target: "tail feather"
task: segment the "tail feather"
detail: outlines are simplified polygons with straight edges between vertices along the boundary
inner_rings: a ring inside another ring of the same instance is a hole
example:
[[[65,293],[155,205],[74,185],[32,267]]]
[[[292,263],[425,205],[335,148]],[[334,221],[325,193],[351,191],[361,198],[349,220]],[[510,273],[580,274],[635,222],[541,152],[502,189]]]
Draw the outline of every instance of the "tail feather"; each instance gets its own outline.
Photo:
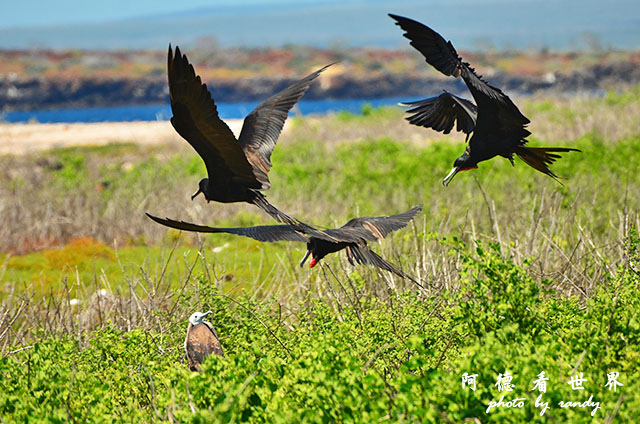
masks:
[[[557,175],[550,170],[549,165],[553,164],[558,159],[562,156],[551,152],[566,152],[575,151],[580,152],[580,150],[572,148],[552,147],[535,147],[519,146],[515,152],[525,163],[537,170],[553,178],[560,183]]]
[[[257,191],[254,191],[255,196],[251,202],[266,212],[277,221],[293,226],[298,230],[309,236],[332,242],[339,242],[339,240],[329,234],[286,214],[278,209],[269,202],[263,194]]]
[[[360,264],[369,264],[393,273],[403,278],[410,280],[421,288],[425,289],[423,285],[394,265],[384,259],[373,251],[367,246],[363,246],[353,243],[346,246],[347,257],[351,265],[353,265],[353,260]]]
[[[252,201],[252,203],[266,212],[276,220],[276,221],[292,225],[298,225],[301,223],[299,221],[291,217],[278,209],[270,203],[263,194],[257,191],[254,191],[255,195]]]

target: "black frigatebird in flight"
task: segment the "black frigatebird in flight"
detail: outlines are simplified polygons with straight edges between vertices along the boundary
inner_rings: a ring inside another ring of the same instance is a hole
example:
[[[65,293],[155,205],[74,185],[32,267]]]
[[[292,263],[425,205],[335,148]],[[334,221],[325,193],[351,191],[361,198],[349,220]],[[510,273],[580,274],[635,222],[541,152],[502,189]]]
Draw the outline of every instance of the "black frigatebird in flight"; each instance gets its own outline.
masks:
[[[376,241],[385,237],[391,232],[405,227],[422,209],[422,204],[400,214],[380,217],[362,217],[352,219],[340,228],[322,230],[324,237],[319,237],[308,232],[305,227],[293,224],[272,225],[234,228],[220,228],[198,225],[181,221],[159,218],[147,213],[145,214],[157,223],[180,230],[205,233],[226,233],[244,236],[263,242],[290,241],[307,242],[307,252],[300,263],[302,267],[310,255],[312,257],[309,267],[313,268],[323,258],[328,254],[345,249],[350,263],[369,264],[391,272],[401,277],[409,279],[422,288],[422,285],[395,266],[385,260],[369,248],[367,241]]]
[[[471,102],[447,92],[435,97],[407,104],[414,107],[407,112],[414,114],[407,118],[411,124],[422,126],[446,133],[450,132],[456,121],[458,130],[468,134],[473,133],[463,154],[455,160],[453,169],[443,180],[443,184],[447,185],[459,171],[477,168],[478,163],[499,155],[509,159],[513,166],[513,155],[515,154],[531,167],[559,181],[557,175],[552,172],[548,166],[561,156],[553,152],[579,151],[578,149],[558,147],[528,147],[526,137],[531,133],[525,128],[530,121],[519,110],[508,96],[482,79],[468,63],[462,61],[452,43],[430,28],[414,20],[395,15],[389,14],[404,31],[404,35],[413,47],[422,53],[428,63],[447,76],[462,77],[476,102],[477,107]]]
[[[173,114],[171,122],[176,131],[193,147],[202,158],[206,165],[208,176],[200,181],[198,191],[192,196],[192,200],[201,192],[207,201],[215,201],[224,203],[243,202],[252,203],[265,211],[279,222],[295,223],[298,221],[285,214],[269,203],[261,191],[270,188],[270,182],[267,174],[272,166],[270,158],[289,111],[307,91],[313,81],[327,66],[305,77],[271,97],[258,106],[245,118],[240,135],[237,139],[225,122],[220,119],[216,105],[206,86],[196,74],[193,67],[177,46],[174,53],[169,45],[168,56],[168,76],[171,106]]]

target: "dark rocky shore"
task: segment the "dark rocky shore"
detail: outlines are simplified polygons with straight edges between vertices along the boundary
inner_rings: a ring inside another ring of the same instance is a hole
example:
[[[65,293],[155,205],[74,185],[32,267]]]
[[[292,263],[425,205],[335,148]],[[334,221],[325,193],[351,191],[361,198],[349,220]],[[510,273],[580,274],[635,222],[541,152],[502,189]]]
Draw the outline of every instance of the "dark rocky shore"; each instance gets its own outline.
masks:
[[[130,105],[168,102],[168,87],[165,78],[125,79],[100,79],[60,80],[39,78],[31,79],[0,77],[0,111]],[[337,99],[362,98],[405,97],[409,100],[437,94],[443,89],[458,93],[466,93],[463,81],[450,78],[433,78],[419,77],[406,74],[383,74],[375,77],[340,75],[331,76],[328,84],[313,84],[304,99],[332,98]],[[510,93],[531,94],[542,91],[556,93],[579,92],[583,91],[592,92],[624,84],[640,84],[640,66],[632,63],[613,64],[597,65],[568,74],[552,74],[537,78],[506,74],[495,74],[484,78],[492,84]],[[287,79],[255,78],[257,79],[213,80],[207,82],[217,102],[260,101],[293,82]]]

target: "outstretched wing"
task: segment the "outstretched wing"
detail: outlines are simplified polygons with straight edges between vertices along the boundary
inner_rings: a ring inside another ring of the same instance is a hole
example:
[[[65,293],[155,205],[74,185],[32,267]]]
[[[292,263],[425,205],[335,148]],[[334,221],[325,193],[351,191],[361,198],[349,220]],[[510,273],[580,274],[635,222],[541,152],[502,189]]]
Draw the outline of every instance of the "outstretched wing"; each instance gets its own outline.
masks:
[[[411,19],[392,14],[388,15],[396,21],[396,25],[400,26],[405,32],[403,36],[410,40],[410,44],[424,55],[427,62],[445,75],[457,77],[461,76],[460,64],[461,60],[451,42],[446,40],[436,32],[421,23]]]
[[[421,284],[398,268],[381,257],[371,250],[368,246],[359,244],[349,244],[346,249],[348,259],[352,265],[354,260],[360,264],[369,264],[396,274],[401,277],[409,279],[420,287],[424,288]]]
[[[418,205],[403,213],[395,215],[380,217],[361,217],[352,219],[339,229],[331,230],[325,230],[325,232],[339,239],[346,241],[351,241],[359,239],[374,241],[385,238],[390,232],[398,230],[405,227],[422,209],[422,205]]]
[[[254,170],[256,177],[264,189],[270,188],[270,183],[268,177],[268,173],[271,167],[270,157],[273,151],[286,119],[290,110],[300,99],[305,94],[316,77],[327,68],[330,64],[305,77],[269,98],[253,110],[245,119],[239,138],[239,142]]]
[[[530,122],[500,89],[492,86],[483,80],[467,63],[462,61],[457,52],[450,41],[446,41],[442,36],[427,26],[411,19],[390,14],[389,16],[395,20],[397,25],[405,31],[404,36],[409,39],[412,46],[422,53],[427,62],[446,75],[463,78],[475,100],[478,108],[477,124],[476,128],[483,126],[512,132],[512,135],[521,135],[522,139],[530,133],[523,127]]]
[[[171,122],[176,131],[197,151],[205,163],[209,178],[218,182],[233,181],[245,184],[247,187],[259,189],[261,185],[254,174],[252,167],[231,130],[219,117],[216,105],[206,86],[196,74],[193,67],[177,46],[174,57],[171,46],[169,46],[168,55],[168,75],[171,105],[173,115]]]
[[[464,99],[446,91],[445,90],[442,94],[419,101],[402,103],[402,105],[412,107],[405,112],[411,115],[405,118],[414,125],[432,129],[448,135],[457,123],[456,130],[463,132],[468,135],[474,130],[477,116],[477,107],[471,101]]]
[[[262,242],[293,241],[308,242],[308,237],[291,225],[282,225],[260,226],[233,228],[220,228],[205,226],[189,223],[182,221],[176,221],[168,218],[164,219],[146,213],[147,216],[154,221],[165,226],[185,231],[208,233],[226,233],[244,236]]]

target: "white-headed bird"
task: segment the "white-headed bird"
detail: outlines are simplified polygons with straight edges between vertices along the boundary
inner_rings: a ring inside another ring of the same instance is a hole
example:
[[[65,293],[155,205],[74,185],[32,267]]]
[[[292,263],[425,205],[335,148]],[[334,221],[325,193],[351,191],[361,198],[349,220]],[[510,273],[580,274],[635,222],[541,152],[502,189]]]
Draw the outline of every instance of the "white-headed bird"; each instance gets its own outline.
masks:
[[[191,315],[189,319],[189,323],[185,340],[185,350],[190,370],[195,371],[200,371],[200,366],[207,355],[214,354],[220,356],[224,355],[222,347],[214,327],[210,322],[205,321],[205,317],[213,313],[211,310],[204,313],[200,312],[196,312]]]

